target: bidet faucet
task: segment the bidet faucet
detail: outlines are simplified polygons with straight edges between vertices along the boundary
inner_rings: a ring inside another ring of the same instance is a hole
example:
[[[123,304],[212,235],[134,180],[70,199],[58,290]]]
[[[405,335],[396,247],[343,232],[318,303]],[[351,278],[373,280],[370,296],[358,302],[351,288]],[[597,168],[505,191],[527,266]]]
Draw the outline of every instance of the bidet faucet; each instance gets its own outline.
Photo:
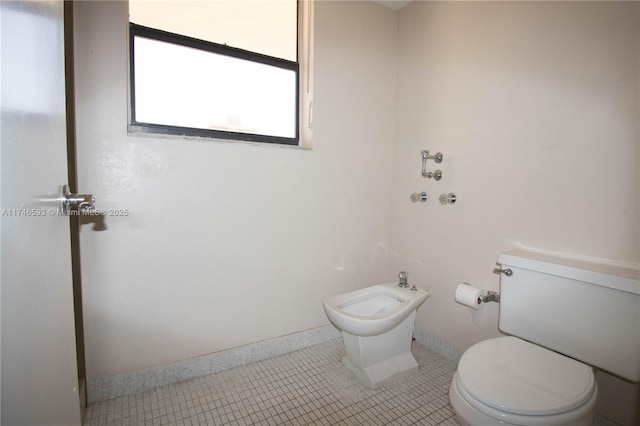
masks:
[[[408,280],[408,273],[404,271],[400,271],[398,275],[399,280],[398,287],[405,288],[409,287]]]

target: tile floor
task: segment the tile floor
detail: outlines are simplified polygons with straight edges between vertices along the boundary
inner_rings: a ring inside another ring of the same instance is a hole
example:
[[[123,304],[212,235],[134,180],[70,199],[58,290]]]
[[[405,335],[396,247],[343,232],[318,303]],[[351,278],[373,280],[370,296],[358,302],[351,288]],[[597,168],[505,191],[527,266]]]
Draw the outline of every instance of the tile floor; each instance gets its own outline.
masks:
[[[92,404],[87,408],[84,426],[123,425],[388,425],[442,425],[457,426],[448,398],[448,388],[456,367],[452,361],[414,342],[412,351],[420,366],[418,373],[378,390],[371,390],[360,384],[340,361],[345,351],[341,338],[273,358],[175,384],[132,395]]]

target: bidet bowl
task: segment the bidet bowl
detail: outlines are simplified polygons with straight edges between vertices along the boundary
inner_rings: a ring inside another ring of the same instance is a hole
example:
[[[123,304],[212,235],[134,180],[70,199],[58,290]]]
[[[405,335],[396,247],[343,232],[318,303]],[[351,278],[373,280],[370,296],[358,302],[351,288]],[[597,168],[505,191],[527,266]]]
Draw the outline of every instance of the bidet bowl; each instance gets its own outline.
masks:
[[[375,336],[386,332],[397,326],[423,303],[430,296],[430,291],[423,289],[412,290],[408,288],[399,288],[396,282],[388,284],[376,285],[325,299],[323,303],[326,313],[331,322],[339,329],[347,333],[357,336]]]

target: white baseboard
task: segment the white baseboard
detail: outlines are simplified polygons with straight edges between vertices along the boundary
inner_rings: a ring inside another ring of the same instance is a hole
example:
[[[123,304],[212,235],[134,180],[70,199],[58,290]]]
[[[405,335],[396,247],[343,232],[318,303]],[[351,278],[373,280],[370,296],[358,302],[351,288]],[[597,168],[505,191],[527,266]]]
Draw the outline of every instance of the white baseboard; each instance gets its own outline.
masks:
[[[160,386],[171,384],[243,365],[301,349],[341,337],[340,331],[330,325],[299,332],[247,345],[157,367],[148,368],[131,373],[114,375],[87,381],[87,395],[88,403],[92,403],[145,391]]]
[[[255,343],[157,367],[148,368],[131,373],[124,373],[86,381],[88,404],[122,396],[134,394],[162,386],[225,370],[301,349],[341,337],[341,332],[334,327],[330,325],[299,332]],[[461,351],[439,337],[431,335],[416,327],[414,333],[417,342],[457,363],[462,355]]]

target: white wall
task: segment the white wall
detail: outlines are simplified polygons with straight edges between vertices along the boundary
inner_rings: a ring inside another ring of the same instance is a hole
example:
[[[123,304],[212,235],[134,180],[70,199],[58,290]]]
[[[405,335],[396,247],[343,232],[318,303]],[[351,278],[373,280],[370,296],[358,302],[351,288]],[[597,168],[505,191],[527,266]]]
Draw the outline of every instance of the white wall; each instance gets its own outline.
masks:
[[[331,295],[383,281],[386,277],[394,103],[395,12],[368,2],[317,2],[316,7],[314,134],[313,151],[236,143],[134,137],[126,135],[127,6],[122,2],[75,2],[77,126],[80,190],[93,192],[100,209],[121,208],[131,211],[128,217],[106,217],[106,230],[100,232],[85,224],[81,232],[87,375],[88,380],[159,365],[328,324],[320,301]]]
[[[93,191],[101,208],[128,208],[132,214],[126,218],[106,217],[107,231],[81,230],[88,380],[154,366],[328,324],[320,303],[327,296],[390,280],[402,269],[410,272],[410,282],[431,286],[435,294],[420,308],[416,326],[462,350],[481,339],[497,335],[497,305],[488,305],[474,325],[469,311],[453,302],[453,291],[460,281],[498,290],[498,276],[492,273],[498,254],[516,244],[630,263],[640,262],[639,82],[638,3],[413,2],[397,13],[369,2],[316,2],[314,150],[301,150],[239,144],[131,137],[126,135],[126,8],[119,2],[76,2],[76,61],[80,191]],[[443,151],[443,178],[439,183],[420,177],[420,150]],[[437,195],[454,191],[460,199],[455,206],[439,206]],[[410,204],[410,192],[428,191],[428,204]]]
[[[418,312],[417,326],[462,350],[487,337],[496,336],[498,304],[490,304],[472,318],[470,310],[454,303],[454,288],[463,281],[492,290],[498,290],[499,277],[491,272],[500,253],[520,244],[535,248],[637,264],[640,259],[639,92],[639,3],[543,2],[414,2],[399,12],[396,129],[392,189],[392,210],[390,271],[405,269],[413,273],[413,279],[432,287],[434,294]],[[442,169],[444,176],[439,183],[420,177],[420,149],[444,153],[442,165],[428,160],[428,170]],[[426,205],[408,202],[410,192],[426,190],[431,198]],[[438,194],[456,192],[459,201],[453,206],[439,206]]]
[[[499,277],[491,272],[500,253],[518,245],[637,264],[640,259],[639,75],[639,3],[605,2],[414,2],[399,11],[396,128],[393,167],[389,272],[406,269],[418,283],[431,286],[435,293],[418,312],[417,326],[462,350],[485,338],[497,335],[497,304],[488,305],[473,319],[469,310],[453,302],[455,287],[462,281],[491,290],[498,290]],[[445,175],[439,183],[420,177],[421,149],[444,153],[443,164],[428,161],[428,171],[439,167]],[[426,190],[431,198],[426,204],[411,204],[408,199],[410,192]],[[438,194],[456,192],[459,201],[453,206],[439,206]]]
[[[640,262],[640,3],[628,2],[413,2],[399,11],[397,67],[396,128],[393,167],[389,273],[406,268],[414,282],[431,286],[434,293],[418,312],[416,326],[461,351],[484,338],[497,336],[498,304],[490,304],[472,316],[470,310],[453,302],[455,287],[462,282],[497,291],[500,277],[491,273],[499,254],[518,245],[634,264]],[[600,371],[598,413],[624,424],[637,424],[640,414],[638,386],[632,386]],[[444,162],[438,165],[428,160],[428,170],[442,169],[444,176],[439,183],[420,177],[421,149],[444,153]],[[431,198],[426,205],[409,203],[409,193],[426,190]],[[439,206],[438,194],[456,192],[459,201],[453,206]]]

